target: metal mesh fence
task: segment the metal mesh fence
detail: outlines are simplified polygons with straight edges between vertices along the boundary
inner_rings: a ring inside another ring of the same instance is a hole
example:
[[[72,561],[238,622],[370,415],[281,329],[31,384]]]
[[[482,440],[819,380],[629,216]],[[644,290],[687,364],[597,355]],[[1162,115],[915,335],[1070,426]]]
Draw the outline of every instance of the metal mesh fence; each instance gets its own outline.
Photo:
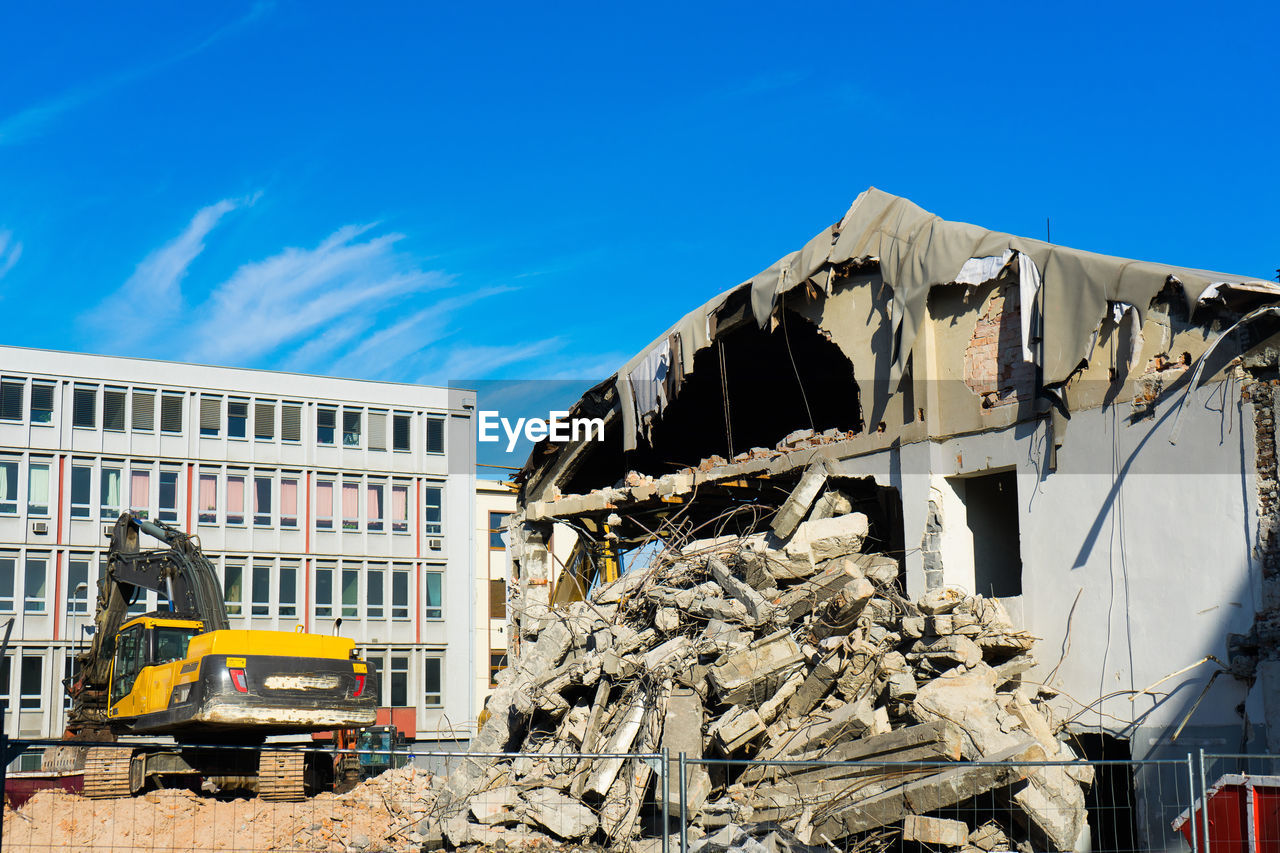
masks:
[[[1280,851],[1280,756],[1191,754],[1186,760],[921,762],[742,760],[639,754],[432,752],[425,747],[341,750],[301,746],[143,748],[134,743],[97,744],[71,749],[59,742],[28,741],[6,767],[3,851],[419,851],[429,849],[601,848],[639,853],[682,850],[697,853],[808,853],[812,851],[1019,851],[1088,850],[1098,853],[1138,851]],[[451,781],[466,778],[460,795],[451,797]]]

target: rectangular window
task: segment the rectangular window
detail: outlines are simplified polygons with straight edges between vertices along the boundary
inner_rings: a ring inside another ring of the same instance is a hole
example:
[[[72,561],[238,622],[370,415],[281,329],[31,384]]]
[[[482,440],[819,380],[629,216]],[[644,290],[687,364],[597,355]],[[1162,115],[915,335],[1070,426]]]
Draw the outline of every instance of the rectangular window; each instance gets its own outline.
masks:
[[[283,441],[295,443],[301,441],[301,418],[302,408],[300,404],[284,403],[281,408],[281,437]]]
[[[86,519],[92,517],[92,482],[93,470],[90,466],[73,464],[71,471],[71,505],[70,514],[73,519]]]
[[[218,475],[201,473],[199,477],[199,523],[204,524],[217,524],[218,484]]]
[[[333,614],[333,589],[335,567],[331,565],[318,565],[315,570],[315,613],[317,617],[331,618]]]
[[[1022,565],[1020,553],[1019,512],[1016,471],[1006,471],[974,477],[948,478],[948,482],[964,505],[965,518],[972,543],[975,592],[984,596],[998,598],[1022,595]]]
[[[161,394],[161,431],[167,433],[181,433],[183,429],[183,415],[184,395],[180,393],[172,393],[166,392]]]
[[[489,584],[489,615],[491,619],[506,619],[506,601],[507,597],[506,584],[504,580],[490,579]]]
[[[243,525],[245,521],[245,485],[246,477],[242,475],[229,475],[227,479],[227,498],[226,521],[227,525]]]
[[[104,389],[103,400],[103,430],[122,432],[125,430],[126,418],[126,403],[127,393],[124,388],[108,388]]]
[[[408,619],[410,615],[409,598],[410,574],[408,570],[394,569],[392,573],[391,600],[391,618],[396,619]]]
[[[73,426],[83,428],[97,428],[97,387],[75,387],[73,393]]]
[[[359,448],[361,444],[361,431],[362,413],[361,409],[344,408],[342,413],[343,427],[343,447]]]
[[[87,555],[71,555],[68,562],[67,588],[68,592],[67,605],[67,613],[71,615],[87,614],[88,610],[89,575],[92,558]]]
[[[28,474],[28,515],[34,517],[45,517],[49,516],[50,490],[50,464],[33,462],[29,465]]]
[[[222,398],[218,396],[202,395],[200,399],[200,435],[204,437],[218,437],[221,431],[221,420]]]
[[[0,419],[16,421],[22,420],[23,415],[26,381],[19,379],[6,379],[0,380]]]
[[[130,510],[139,517],[147,519],[150,499],[150,470],[131,469],[130,474]]]
[[[15,606],[15,593],[17,558],[10,555],[0,555],[0,612],[14,612]]]
[[[298,568],[296,564],[282,563],[279,570],[278,587],[278,612],[281,617],[296,617],[296,596]]]
[[[489,683],[490,687],[497,687],[497,674],[507,667],[507,656],[505,651],[491,649],[490,654],[490,678]]]
[[[155,420],[155,392],[150,390],[136,390],[132,391],[132,415],[131,422],[133,431],[150,432],[154,430]]]
[[[0,710],[6,713],[10,708],[11,681],[13,656],[5,655],[0,660]]]
[[[393,449],[397,451],[409,451],[411,439],[411,415],[407,414],[395,413],[393,417],[392,442]]]
[[[385,483],[369,482],[366,489],[367,530],[376,532],[384,529],[383,517],[384,513]]]
[[[247,435],[248,405],[247,399],[228,399],[228,412],[227,433],[230,438],[244,439]]]
[[[506,521],[510,514],[503,512],[491,512],[489,514],[489,549],[494,550],[505,550],[507,546],[507,538]]]
[[[393,485],[391,491],[391,513],[392,531],[397,532],[407,532],[409,528],[408,509],[409,502],[408,495],[409,489],[408,485]]]
[[[344,566],[342,570],[342,618],[352,618],[359,615],[359,570],[355,568],[348,568]]]
[[[441,619],[443,607],[442,602],[442,572],[434,571],[429,571],[424,574],[425,586],[425,602],[424,617],[428,619]]]
[[[51,424],[53,420],[53,413],[56,385],[51,383],[33,382],[31,392],[31,403],[30,420],[32,424]]]
[[[251,615],[258,616],[269,616],[270,604],[271,565],[255,563],[252,569],[252,598]]]
[[[79,667],[74,656],[69,654],[64,660],[64,683],[71,684],[73,680],[79,673]],[[68,692],[63,690],[63,706],[64,710],[70,710],[72,706],[72,698]]]
[[[426,657],[424,661],[424,705],[428,707],[440,707],[442,703],[442,686],[443,660],[442,656],[433,654]]]
[[[276,406],[275,401],[256,401],[254,407],[254,435],[256,440],[263,441],[273,441],[275,436],[275,422]]]
[[[243,585],[243,566],[228,563],[225,568],[224,577],[224,599],[228,615],[241,615],[244,594]]]
[[[316,530],[333,530],[333,517],[334,483],[330,481],[317,481],[316,488]]]
[[[368,415],[368,447],[372,450],[386,450],[386,412],[370,411]]]
[[[342,482],[342,514],[344,531],[355,531],[359,529],[359,484],[352,482]]]
[[[426,486],[424,490],[425,496],[425,532],[430,535],[440,535],[442,531],[442,513],[443,505],[442,501],[443,489],[438,486]]]
[[[179,473],[175,471],[163,471],[159,473],[158,492],[158,517],[160,521],[174,523],[178,522],[178,481]]]
[[[284,528],[296,528],[298,524],[298,479],[285,477],[281,479],[280,488],[280,526]]]
[[[408,679],[409,663],[409,656],[406,650],[395,650],[390,657],[389,678],[389,705],[395,707],[406,707],[409,703]]]
[[[18,514],[18,480],[19,462],[15,460],[0,460],[0,514]]]
[[[45,664],[43,657],[24,655],[21,660],[19,710],[41,710],[43,703],[43,677]]]
[[[270,526],[272,521],[271,499],[272,495],[272,478],[259,476],[254,478],[254,525],[259,527]]]
[[[44,613],[46,609],[48,562],[48,558],[44,556],[34,556],[28,555],[25,561],[24,588],[24,613]]]
[[[317,408],[317,445],[333,445],[335,441],[336,421],[336,408]]]
[[[384,595],[385,573],[381,567],[371,567],[367,569],[366,586],[366,616],[369,618],[382,619],[384,611]]]
[[[100,490],[100,518],[105,521],[113,520],[117,518],[123,505],[122,494],[123,473],[121,469],[115,468],[109,468],[104,466],[101,471]]]
[[[445,420],[441,417],[428,416],[426,420],[426,452],[430,454],[444,454],[444,432]]]

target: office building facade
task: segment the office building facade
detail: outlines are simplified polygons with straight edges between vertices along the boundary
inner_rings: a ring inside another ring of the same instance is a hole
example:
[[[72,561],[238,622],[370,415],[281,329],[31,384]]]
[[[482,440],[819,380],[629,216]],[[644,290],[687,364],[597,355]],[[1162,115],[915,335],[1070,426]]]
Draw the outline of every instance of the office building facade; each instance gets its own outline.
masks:
[[[87,638],[112,523],[124,509],[194,533],[219,574],[232,628],[338,633],[352,638],[381,671],[381,714],[419,739],[465,740],[475,724],[475,668],[474,556],[476,552],[473,393],[452,389],[0,347],[0,632],[13,619],[10,647],[0,664],[0,694],[9,735],[54,737],[62,732],[68,702],[61,683],[72,673],[74,652]],[[130,606],[135,614],[165,606],[153,591]]]

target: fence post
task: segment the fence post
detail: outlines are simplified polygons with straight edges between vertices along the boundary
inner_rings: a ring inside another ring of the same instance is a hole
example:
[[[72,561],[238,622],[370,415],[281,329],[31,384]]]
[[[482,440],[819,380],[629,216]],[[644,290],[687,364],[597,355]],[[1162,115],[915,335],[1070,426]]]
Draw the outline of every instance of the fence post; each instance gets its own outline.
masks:
[[[678,783],[679,793],[679,804],[680,814],[679,823],[680,845],[680,853],[688,853],[686,787],[686,754],[682,751],[678,755],[679,775]]]
[[[1205,756],[1204,749],[1200,747],[1198,754],[1200,789],[1200,809],[1202,834],[1201,853],[1210,853],[1211,848],[1209,830],[1209,814],[1206,777],[1205,770]]]
[[[1192,853],[1199,853],[1200,842],[1198,820],[1196,806],[1196,794],[1195,773],[1191,752],[1187,753],[1187,763],[1189,790],[1189,799],[1188,818],[1191,822],[1191,829],[1189,833]]]
[[[662,753],[662,788],[663,792],[662,813],[662,853],[669,853],[669,838],[670,834],[669,817],[670,786],[669,771],[669,748],[663,746]]]

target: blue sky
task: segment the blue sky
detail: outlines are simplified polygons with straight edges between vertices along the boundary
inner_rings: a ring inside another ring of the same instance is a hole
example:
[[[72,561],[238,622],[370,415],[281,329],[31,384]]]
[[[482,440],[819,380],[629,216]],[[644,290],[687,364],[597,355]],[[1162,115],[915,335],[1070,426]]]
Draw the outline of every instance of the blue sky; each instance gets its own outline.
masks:
[[[758,271],[834,221],[867,185],[904,195],[942,216],[1038,237],[1051,216],[1054,241],[1097,251],[1271,277],[1279,264],[1280,78],[1276,4],[1062,6],[945,4],[336,4],[278,0],[258,3],[9,5],[0,21],[0,311],[8,344],[431,383],[504,378],[603,378],[688,309]]]

